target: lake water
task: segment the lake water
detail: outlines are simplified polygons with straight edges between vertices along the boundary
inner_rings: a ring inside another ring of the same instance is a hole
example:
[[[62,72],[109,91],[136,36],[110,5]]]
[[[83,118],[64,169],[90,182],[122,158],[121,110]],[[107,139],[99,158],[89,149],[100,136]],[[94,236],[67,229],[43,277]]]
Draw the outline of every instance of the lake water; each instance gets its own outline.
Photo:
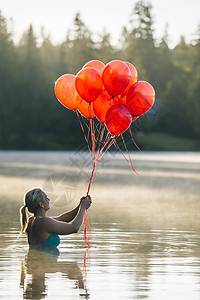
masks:
[[[90,156],[85,152],[44,152],[0,151],[0,206],[1,210],[0,227],[0,299],[151,299],[155,300],[159,299],[200,299],[200,220],[199,216],[200,204],[200,153],[180,153],[136,152],[130,153],[133,165],[139,176],[132,170],[129,163],[118,153],[112,153],[103,157],[99,164],[93,180],[90,192],[93,199],[93,204],[88,213],[91,229],[90,243],[93,247],[87,249],[83,236],[83,228],[76,234],[61,237],[61,243],[56,252],[48,253],[28,249],[25,233],[17,239],[20,228],[18,209],[23,205],[23,196],[26,191],[34,187],[40,187],[45,190],[51,199],[51,209],[48,215],[52,216],[63,212],[76,206],[81,196],[86,194],[92,166]]]

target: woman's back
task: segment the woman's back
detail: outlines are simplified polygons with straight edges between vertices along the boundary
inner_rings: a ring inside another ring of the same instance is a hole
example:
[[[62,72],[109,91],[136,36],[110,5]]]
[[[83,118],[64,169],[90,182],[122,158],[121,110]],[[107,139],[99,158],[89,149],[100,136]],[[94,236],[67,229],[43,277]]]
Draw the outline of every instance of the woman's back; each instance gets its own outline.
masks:
[[[35,245],[40,244],[47,240],[51,235],[50,233],[44,231],[43,228],[43,224],[44,218],[36,217],[30,217],[29,220],[28,225],[26,230],[28,237],[28,242],[30,246],[34,246]]]

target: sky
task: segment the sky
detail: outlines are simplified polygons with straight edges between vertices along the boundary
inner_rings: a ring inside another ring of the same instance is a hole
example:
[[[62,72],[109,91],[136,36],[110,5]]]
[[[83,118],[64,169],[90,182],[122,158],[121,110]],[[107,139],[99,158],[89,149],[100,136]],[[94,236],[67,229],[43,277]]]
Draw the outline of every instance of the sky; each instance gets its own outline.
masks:
[[[14,32],[15,40],[18,41],[24,31],[28,29],[29,25],[32,24],[35,32],[38,36],[43,25],[45,33],[50,35],[52,42],[59,43],[65,39],[67,31],[72,26],[75,15],[79,12],[82,20],[91,31],[96,34],[101,33],[105,30],[110,33],[114,44],[116,44],[121,33],[123,26],[128,26],[129,20],[135,4],[138,0],[33,0],[0,0],[0,9],[2,14],[8,21],[12,18],[13,21],[8,23],[10,27],[12,27]],[[163,35],[166,24],[168,24],[169,41],[172,47],[178,42],[181,35],[184,35],[188,43],[193,38],[193,34],[197,31],[197,25],[200,24],[200,0],[151,0],[154,21],[155,37],[159,38]]]

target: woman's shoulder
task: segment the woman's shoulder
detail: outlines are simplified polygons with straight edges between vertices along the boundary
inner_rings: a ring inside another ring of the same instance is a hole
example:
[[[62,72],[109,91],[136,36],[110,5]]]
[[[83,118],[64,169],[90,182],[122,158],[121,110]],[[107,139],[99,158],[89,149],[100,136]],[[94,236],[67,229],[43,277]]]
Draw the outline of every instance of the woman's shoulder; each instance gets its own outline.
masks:
[[[30,231],[30,229],[33,233],[36,229],[36,231],[40,230],[38,231],[43,231],[45,228],[45,224],[47,224],[51,218],[46,216],[44,217],[30,217],[28,221],[27,231]]]
[[[48,233],[52,234],[53,233],[59,234],[61,230],[62,232],[63,230],[63,226],[65,226],[66,228],[67,223],[58,221],[53,218],[54,217],[50,217],[44,216],[46,217],[36,217],[33,222],[31,226],[30,226],[32,234],[34,235],[36,234],[37,236],[40,232],[41,235]]]
[[[42,227],[44,230],[47,226],[48,228],[48,225],[53,223],[57,221],[51,217],[44,216],[46,217],[37,217],[34,222],[34,226],[37,227]]]

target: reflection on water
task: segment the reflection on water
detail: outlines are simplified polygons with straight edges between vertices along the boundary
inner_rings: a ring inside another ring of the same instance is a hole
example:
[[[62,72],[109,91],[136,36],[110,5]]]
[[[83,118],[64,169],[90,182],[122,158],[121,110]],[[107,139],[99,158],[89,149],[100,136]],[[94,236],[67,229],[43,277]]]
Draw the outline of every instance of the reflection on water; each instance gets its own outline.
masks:
[[[132,153],[133,163],[140,176],[135,175],[128,165],[119,155],[107,156],[99,169],[100,176],[95,176],[91,191],[93,198],[93,206],[88,212],[92,232],[91,239],[91,244],[95,246],[87,251],[82,232],[68,236],[62,236],[59,252],[53,253],[42,252],[28,248],[25,234],[18,239],[19,227],[18,210],[22,203],[22,198],[25,191],[34,186],[47,187],[52,200],[50,215],[54,215],[75,206],[78,200],[86,191],[90,170],[80,161],[78,165],[73,162],[77,160],[77,154],[58,152],[48,153],[8,152],[0,152],[0,178],[1,182],[0,197],[1,216],[0,221],[0,299],[119,299],[151,299],[155,300],[166,299],[200,299],[200,222],[199,215],[200,203],[199,199],[200,191],[200,153],[147,153],[139,154]],[[84,259],[88,253],[89,257],[84,267]]]
[[[92,228],[92,239],[94,247],[89,249],[90,264],[87,268],[87,280],[85,290],[82,273],[84,260],[85,248],[82,238],[82,233],[62,238],[59,252],[53,253],[41,252],[37,250],[28,250],[24,238],[16,241],[17,231],[13,229],[7,232],[7,248],[3,247],[1,242],[0,279],[0,299],[65,299],[79,299],[79,297],[89,299],[199,299],[200,293],[199,279],[200,275],[200,254],[199,250],[200,240],[199,232],[195,230],[179,230],[175,228],[155,229],[146,228],[141,230],[139,225],[131,229],[124,223],[93,223]],[[3,233],[1,233],[0,238],[2,240]]]
[[[25,259],[21,266],[20,286],[22,287],[23,291],[23,299],[41,299],[45,298],[48,294],[48,285],[47,285],[49,274],[52,276],[59,272],[61,273],[63,278],[67,278],[76,281],[76,287],[82,289],[84,288],[82,273],[80,268],[76,262],[58,261],[59,252],[58,248],[46,251],[41,251],[30,249],[26,255]],[[28,275],[31,275],[30,283],[27,279]]]

